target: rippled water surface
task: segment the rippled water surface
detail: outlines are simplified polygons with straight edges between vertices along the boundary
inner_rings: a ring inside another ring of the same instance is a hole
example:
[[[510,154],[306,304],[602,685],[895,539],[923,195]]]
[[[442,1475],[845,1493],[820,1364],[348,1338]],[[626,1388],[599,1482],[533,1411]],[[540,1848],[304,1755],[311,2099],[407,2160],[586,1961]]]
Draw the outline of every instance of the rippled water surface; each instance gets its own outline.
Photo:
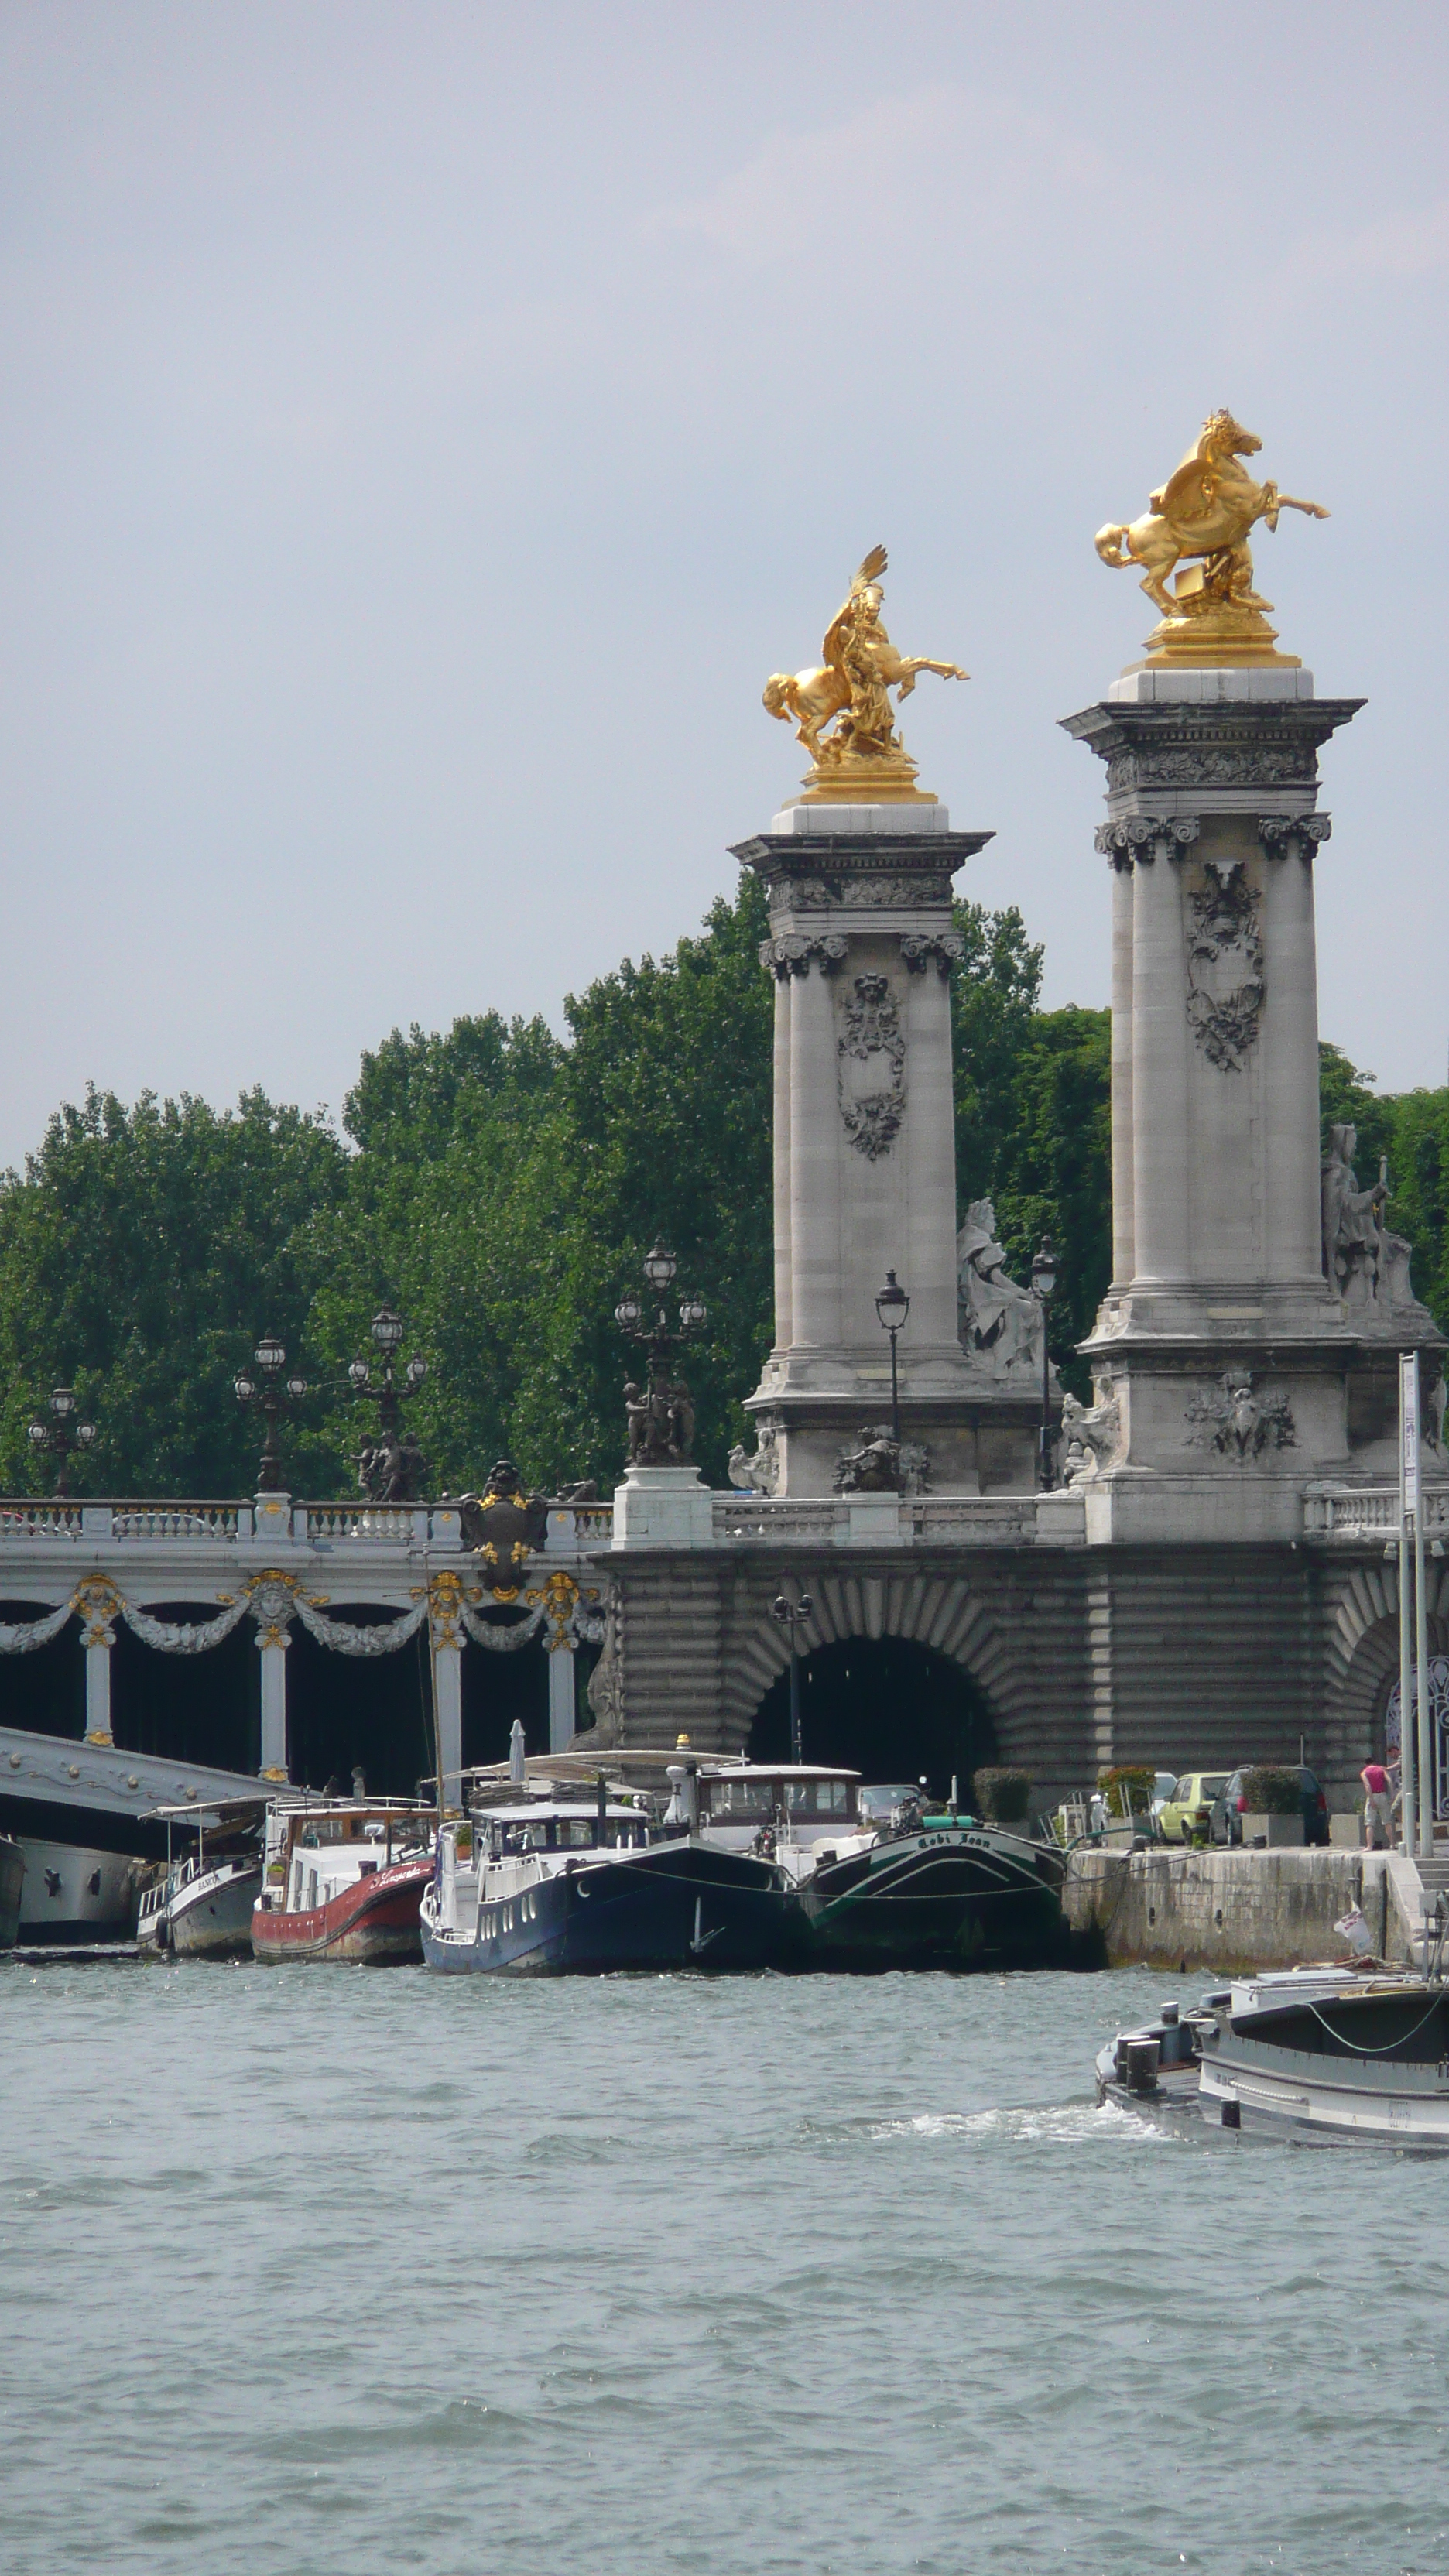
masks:
[[[1449,2165],[1154,2131],[1091,2102],[1090,2059],[1102,2035],[1157,2000],[1157,1981],[1121,1977],[577,1981],[514,1986],[407,1971],[50,1964],[0,1963],[0,2562],[9,2576],[276,2569],[286,2576],[581,2570],[600,2576],[769,2569],[974,2576],[1178,2570],[1433,2571],[1449,2566]]]

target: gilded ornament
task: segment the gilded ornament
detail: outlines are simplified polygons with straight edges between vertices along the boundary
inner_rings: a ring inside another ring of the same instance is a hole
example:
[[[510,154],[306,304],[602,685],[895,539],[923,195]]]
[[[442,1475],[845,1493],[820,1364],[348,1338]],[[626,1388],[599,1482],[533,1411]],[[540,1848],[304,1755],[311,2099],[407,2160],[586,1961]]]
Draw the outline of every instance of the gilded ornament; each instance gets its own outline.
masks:
[[[1276,634],[1264,615],[1273,605],[1255,593],[1248,536],[1259,520],[1275,531],[1282,507],[1319,519],[1330,516],[1322,506],[1281,493],[1274,481],[1256,482],[1239,459],[1259,453],[1262,442],[1222,409],[1207,419],[1196,443],[1164,486],[1151,494],[1148,513],[1129,524],[1110,523],[1098,531],[1095,542],[1099,557],[1112,568],[1140,567],[1145,575],[1140,587],[1162,612],[1162,621],[1147,640],[1148,667],[1253,664],[1298,667],[1298,657],[1275,653]],[[1174,592],[1165,585],[1175,571]]]
[[[887,568],[887,550],[879,545],[870,551],[852,580],[848,597],[829,627],[822,648],[822,665],[792,674],[774,673],[766,683],[762,704],[775,718],[796,723],[798,739],[812,757],[802,802],[937,802],[917,789],[917,771],[895,731],[891,688],[904,700],[923,671],[964,680],[969,675],[955,663],[901,655],[891,643],[879,617],[883,598],[879,578]]]

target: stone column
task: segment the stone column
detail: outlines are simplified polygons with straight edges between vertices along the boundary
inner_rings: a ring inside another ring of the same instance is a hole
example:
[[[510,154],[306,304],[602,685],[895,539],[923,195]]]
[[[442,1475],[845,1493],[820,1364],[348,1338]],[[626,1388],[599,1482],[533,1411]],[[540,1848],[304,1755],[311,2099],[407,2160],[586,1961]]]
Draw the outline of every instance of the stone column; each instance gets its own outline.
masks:
[[[775,968],[773,1068],[773,1196],[775,1312],[775,1347],[787,1349],[793,1341],[791,1214],[790,1098],[791,1084],[791,1023],[793,978],[787,966]]]
[[[1322,1242],[1313,858],[1317,845],[1329,835],[1329,817],[1317,814],[1286,823],[1279,817],[1260,818],[1257,832],[1268,853],[1265,916],[1265,986],[1271,1001],[1265,1013],[1264,1042],[1271,1050],[1272,1077],[1265,1122],[1265,1199],[1268,1235],[1268,1276],[1291,1282],[1315,1281],[1322,1273]]]
[[[440,1799],[445,1807],[461,1805],[463,1756],[462,1745],[461,1674],[462,1640],[456,1636],[450,1639],[439,1638],[435,1641],[433,1663],[437,1701],[438,1761],[441,1775],[439,1783]]]
[[[260,1658],[261,1688],[261,1742],[260,1777],[282,1783],[289,1778],[289,1753],[287,1727],[286,1654],[290,1639],[286,1631],[259,1631],[257,1642]]]
[[[1141,843],[1132,875],[1132,1097],[1135,1104],[1150,1103],[1151,1115],[1136,1117],[1132,1132],[1133,1279],[1154,1285],[1183,1282],[1190,1276],[1188,1052],[1191,1041],[1185,1013],[1181,887],[1169,854],[1174,845],[1170,832]]]
[[[907,973],[907,1059],[911,1072],[907,1114],[913,1132],[906,1201],[905,1260],[911,1307],[899,1354],[910,1389],[912,1352],[953,1353],[957,1346],[958,1303],[955,1248],[955,1130],[952,1067],[950,975],[960,947],[953,932],[935,940],[903,936],[899,945]],[[943,1212],[950,1210],[950,1224],[942,1224]]]
[[[1112,850],[1111,1059],[1113,1287],[1124,1288],[1132,1281],[1136,1265],[1133,1187],[1133,864],[1129,854]]]
[[[831,977],[837,961],[818,948],[813,962],[808,953],[800,962],[790,1009],[790,1074],[788,1116],[791,1141],[789,1228],[791,1267],[791,1348],[836,1349],[841,1345],[841,1248],[837,1129],[839,1124],[835,1015]]]
[[[576,1698],[575,1649],[571,1639],[550,1638],[548,1650],[549,1721],[549,1749],[551,1753],[566,1753],[576,1731]]]
[[[86,1579],[77,1589],[74,1604],[82,1619],[82,1639],[85,1655],[86,1742],[108,1747],[114,1743],[111,1721],[110,1658],[114,1643],[114,1621],[120,1610],[120,1597],[108,1577],[98,1575]]]

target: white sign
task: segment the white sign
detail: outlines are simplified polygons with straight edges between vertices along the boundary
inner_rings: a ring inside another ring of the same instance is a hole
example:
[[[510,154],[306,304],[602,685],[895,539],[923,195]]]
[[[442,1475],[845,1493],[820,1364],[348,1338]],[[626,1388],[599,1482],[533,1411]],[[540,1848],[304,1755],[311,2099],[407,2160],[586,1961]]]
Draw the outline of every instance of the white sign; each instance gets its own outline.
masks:
[[[1417,1354],[1400,1354],[1401,1418],[1401,1499],[1403,1512],[1417,1515],[1420,1504],[1419,1380]]]

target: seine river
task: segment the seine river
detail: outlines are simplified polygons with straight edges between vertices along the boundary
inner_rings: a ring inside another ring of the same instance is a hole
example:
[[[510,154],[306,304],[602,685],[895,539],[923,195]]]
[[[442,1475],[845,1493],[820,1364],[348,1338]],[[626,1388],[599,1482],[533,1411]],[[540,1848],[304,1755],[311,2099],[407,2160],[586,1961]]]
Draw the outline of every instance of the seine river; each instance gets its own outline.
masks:
[[[1144,1976],[498,1983],[395,1971],[0,1963],[0,2562],[7,2574],[382,2576],[412,2568],[444,2576],[748,2576],[761,2569],[848,2576],[1160,2575],[1174,2569],[1441,2574],[1449,2558],[1449,2165],[1153,2132],[1092,2102],[1089,2061],[1100,2038],[1163,1991]]]

